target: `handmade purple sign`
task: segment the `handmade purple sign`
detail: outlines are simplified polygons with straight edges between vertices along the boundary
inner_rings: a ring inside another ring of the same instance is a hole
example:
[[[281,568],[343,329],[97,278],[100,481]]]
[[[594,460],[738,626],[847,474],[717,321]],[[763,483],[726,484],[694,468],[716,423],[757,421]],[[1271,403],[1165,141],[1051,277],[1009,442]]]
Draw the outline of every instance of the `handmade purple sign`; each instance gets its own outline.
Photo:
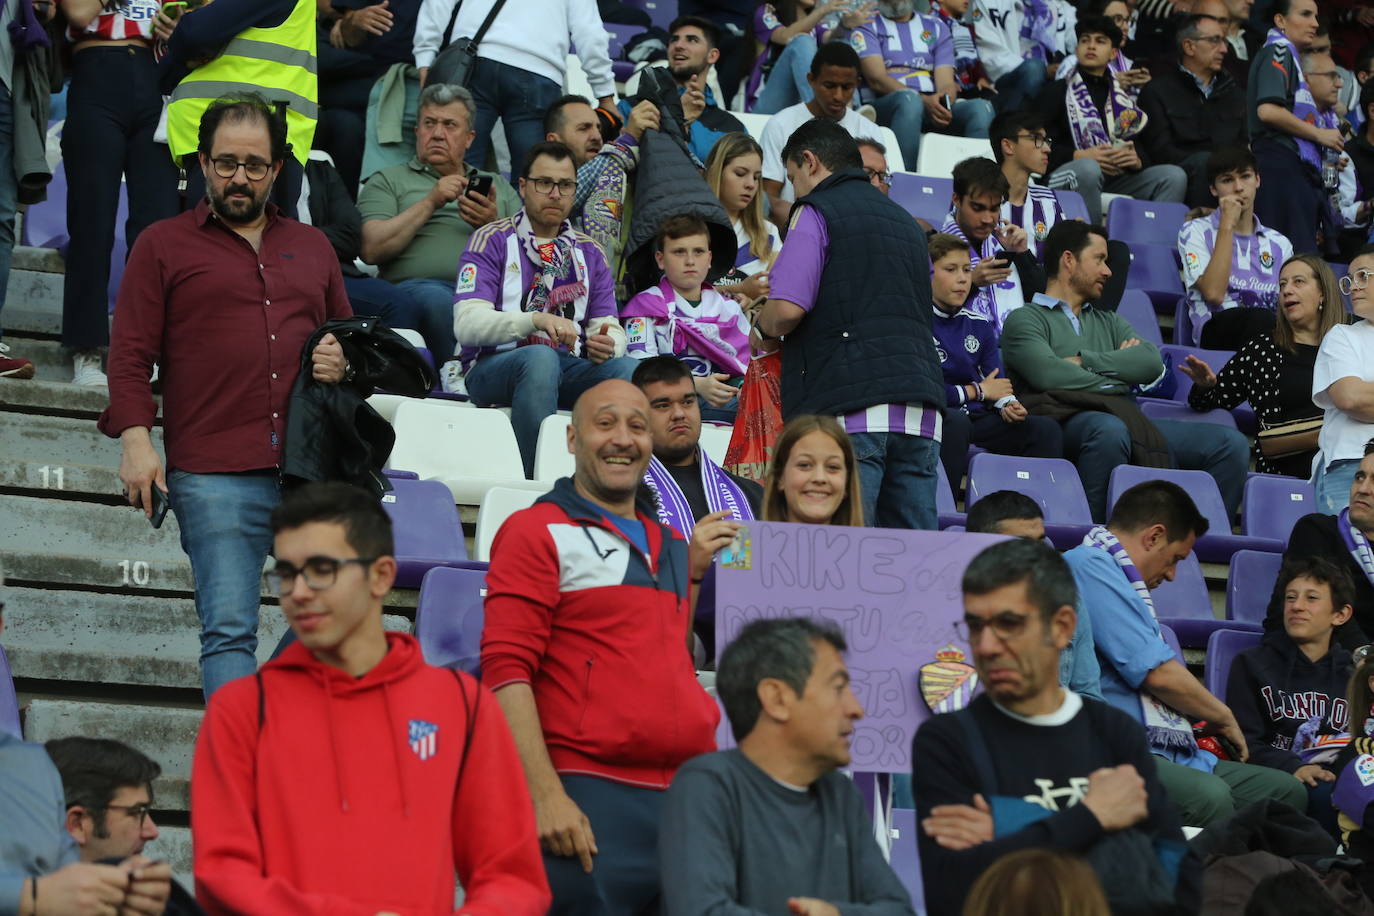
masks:
[[[910,772],[910,745],[916,729],[933,711],[950,711],[966,705],[978,683],[967,647],[952,626],[962,615],[961,576],[971,558],[1003,537],[992,535],[750,522],[735,543],[720,554],[716,596],[717,647],[724,647],[747,622],[763,618],[806,616],[829,619],[842,627],[848,646],[846,657],[854,691],[866,712],[852,736],[852,769],[864,772]],[[721,730],[721,748],[734,745],[727,726]]]

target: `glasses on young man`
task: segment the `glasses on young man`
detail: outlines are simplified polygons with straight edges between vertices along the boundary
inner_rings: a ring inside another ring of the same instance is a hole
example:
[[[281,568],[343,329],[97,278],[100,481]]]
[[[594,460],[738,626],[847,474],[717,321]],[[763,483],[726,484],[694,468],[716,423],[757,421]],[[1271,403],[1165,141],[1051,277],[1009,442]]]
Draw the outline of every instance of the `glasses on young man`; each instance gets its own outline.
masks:
[[[241,167],[247,178],[252,181],[259,181],[266,177],[270,169],[270,164],[261,162],[242,162],[231,157],[220,157],[212,160],[215,173],[220,177],[226,179],[233,178]]]
[[[376,557],[337,558],[323,556],[316,556],[308,558],[302,567],[298,568],[289,563],[279,562],[276,567],[264,574],[265,583],[271,592],[280,596],[287,596],[294,588],[297,577],[302,577],[307,587],[315,591],[323,591],[335,585],[340,568],[349,564],[356,563],[365,568],[375,561]]]
[[[572,179],[557,180],[540,177],[524,179],[527,183],[533,186],[536,191],[545,196],[551,196],[554,189],[558,190],[560,196],[568,196],[576,192],[576,181]]]
[[[1366,268],[1354,272],[1338,279],[1338,285],[1342,293],[1349,295],[1355,288],[1368,288],[1372,276],[1374,278],[1374,271]]]
[[[1026,132],[1017,133],[1017,140],[1026,140],[1031,141],[1034,147],[1039,149],[1052,144],[1052,142],[1048,136],[1044,134],[1038,134]]]
[[[108,804],[102,807],[107,810],[118,810],[126,812],[130,817],[137,820],[140,830],[143,828],[151,810],[151,803],[141,803],[134,805],[122,805]]]

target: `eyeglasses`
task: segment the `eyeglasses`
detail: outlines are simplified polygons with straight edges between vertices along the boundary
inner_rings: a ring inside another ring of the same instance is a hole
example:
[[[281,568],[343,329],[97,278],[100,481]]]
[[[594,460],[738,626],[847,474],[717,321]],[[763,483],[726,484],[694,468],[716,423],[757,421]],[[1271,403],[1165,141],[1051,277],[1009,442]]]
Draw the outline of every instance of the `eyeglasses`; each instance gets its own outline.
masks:
[[[567,196],[573,194],[576,189],[576,181],[572,179],[555,180],[543,177],[533,177],[524,179],[529,184],[539,193],[546,196],[551,196],[554,189],[558,190],[560,196]]]
[[[123,805],[107,804],[102,807],[107,810],[121,810],[126,812],[131,818],[135,818],[138,822],[140,831],[143,828],[151,810],[151,802],[134,805]]]
[[[881,171],[865,166],[864,170],[871,182],[875,177],[882,185],[890,185],[892,180],[892,173],[889,171]]]
[[[226,179],[233,178],[241,167],[247,178],[252,181],[259,181],[266,177],[271,167],[269,163],[257,162],[241,162],[231,157],[220,157],[211,160],[213,164],[216,175]]]
[[[341,559],[324,556],[315,556],[307,559],[303,567],[299,569],[288,563],[279,562],[275,568],[264,574],[264,581],[270,590],[280,596],[288,595],[293,589],[298,576],[303,577],[306,586],[315,591],[322,591],[334,586],[340,568],[351,563],[356,563],[365,568],[377,559],[377,557],[361,557]]]
[[[1034,147],[1039,149],[1052,144],[1051,138],[1044,134],[1036,134],[1025,132],[1016,134],[1016,140],[1027,140],[1031,141]]]
[[[1317,76],[1327,78],[1339,82],[1344,82],[1343,78],[1339,71],[1333,70],[1331,71],[1304,71],[1307,77]]]
[[[1355,288],[1368,288],[1372,276],[1374,278],[1374,270],[1362,269],[1338,279],[1338,285],[1342,293],[1350,295]]]
[[[1226,41],[1225,37],[1221,35],[1203,35],[1188,39],[1187,40],[1208,44],[1218,45]]]
[[[1023,633],[1030,615],[1018,614],[1007,612],[988,619],[969,617],[956,621],[952,624],[958,636],[971,646],[975,644],[985,629],[990,628],[998,638],[1005,642],[1015,639]]]

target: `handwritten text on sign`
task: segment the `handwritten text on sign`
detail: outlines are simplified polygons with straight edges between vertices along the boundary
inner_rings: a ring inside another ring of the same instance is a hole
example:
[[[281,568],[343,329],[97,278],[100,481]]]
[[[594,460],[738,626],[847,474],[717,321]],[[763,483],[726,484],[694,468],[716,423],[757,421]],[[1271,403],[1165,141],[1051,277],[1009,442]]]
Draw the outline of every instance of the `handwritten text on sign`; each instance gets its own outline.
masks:
[[[717,647],[724,647],[745,624],[756,619],[795,616],[823,617],[841,626],[848,644],[847,661],[854,691],[866,712],[852,736],[853,770],[867,772],[910,772],[910,746],[917,727],[930,715],[918,688],[918,668],[936,659],[936,651],[952,643],[967,651],[952,626],[962,616],[961,577],[971,558],[1002,537],[987,535],[751,522],[737,551],[723,551],[717,582]],[[720,746],[733,744],[724,728]]]

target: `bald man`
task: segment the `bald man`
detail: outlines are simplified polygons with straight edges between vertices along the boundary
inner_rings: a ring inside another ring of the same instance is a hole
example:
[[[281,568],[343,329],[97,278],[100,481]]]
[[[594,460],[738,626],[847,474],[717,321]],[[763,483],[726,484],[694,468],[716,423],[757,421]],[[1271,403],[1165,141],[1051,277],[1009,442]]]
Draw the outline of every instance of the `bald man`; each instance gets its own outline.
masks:
[[[575,403],[567,441],[576,469],[530,508],[512,515],[499,530],[492,549],[481,651],[482,678],[494,692],[513,732],[533,802],[556,913],[589,912],[634,913],[656,908],[659,889],[656,857],[660,802],[679,764],[713,748],[719,709],[697,683],[688,647],[690,625],[688,544],[681,534],[635,506],[635,496],[653,450],[648,398],[630,382],[610,379],[587,390]]]

